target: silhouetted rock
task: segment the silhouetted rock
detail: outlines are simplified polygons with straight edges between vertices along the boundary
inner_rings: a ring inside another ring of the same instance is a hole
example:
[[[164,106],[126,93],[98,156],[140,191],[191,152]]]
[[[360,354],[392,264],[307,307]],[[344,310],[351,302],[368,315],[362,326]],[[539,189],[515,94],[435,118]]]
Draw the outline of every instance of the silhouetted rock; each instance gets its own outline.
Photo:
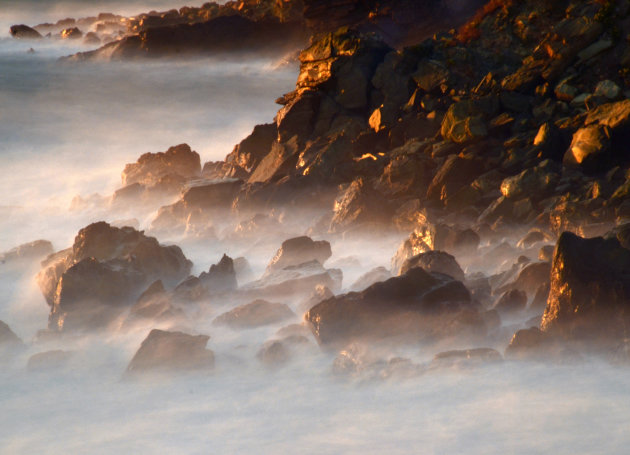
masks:
[[[36,30],[23,24],[19,25],[14,25],[10,27],[10,33],[12,37],[19,39],[41,39],[42,35]]]
[[[0,354],[4,354],[9,353],[14,350],[23,346],[22,340],[17,336],[5,322],[0,321]]]
[[[524,292],[517,289],[513,289],[502,294],[497,302],[493,308],[502,314],[511,314],[516,313],[522,311],[526,308],[527,304],[527,294]]]
[[[235,290],[237,287],[237,280],[234,265],[234,261],[228,256],[224,254],[219,262],[210,266],[209,272],[202,272],[199,278],[200,282],[213,294],[227,292]]]
[[[267,267],[267,273],[275,270],[279,270],[291,266],[295,266],[315,260],[323,265],[332,254],[330,243],[324,240],[320,241],[314,241],[309,237],[303,236],[289,239],[283,242],[281,247],[276,253]]]
[[[367,288],[375,283],[385,281],[392,277],[391,272],[384,267],[377,267],[364,274],[360,277],[350,286],[350,290],[357,292],[361,291]]]
[[[168,372],[205,371],[214,368],[214,355],[212,351],[205,348],[210,337],[206,335],[190,335],[185,333],[165,331],[153,329],[144,340],[128,366],[127,373],[132,375],[153,372]]]

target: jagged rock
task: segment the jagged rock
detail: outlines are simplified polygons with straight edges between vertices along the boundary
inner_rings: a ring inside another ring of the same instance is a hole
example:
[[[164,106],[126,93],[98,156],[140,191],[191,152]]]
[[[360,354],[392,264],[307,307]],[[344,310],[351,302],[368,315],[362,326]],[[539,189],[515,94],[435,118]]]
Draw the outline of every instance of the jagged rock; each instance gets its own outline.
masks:
[[[362,177],[357,177],[336,200],[334,206],[334,215],[330,225],[330,232],[341,232],[351,227],[355,227],[365,224],[380,224],[390,222],[392,212],[386,200]]]
[[[403,275],[413,268],[420,267],[429,272],[435,272],[444,274],[450,276],[459,281],[463,281],[465,278],[464,273],[460,266],[452,255],[441,251],[428,251],[407,259],[403,264],[400,271],[400,275]]]
[[[267,273],[275,270],[279,270],[291,266],[295,266],[312,261],[317,261],[323,265],[332,254],[330,243],[324,240],[318,241],[314,241],[309,237],[303,236],[290,239],[283,242],[281,247],[271,260],[267,267]]]
[[[509,314],[521,311],[525,309],[527,305],[527,294],[524,292],[517,289],[512,289],[514,290],[507,291],[501,296],[493,308],[501,313]]]
[[[173,300],[182,303],[200,302],[209,300],[211,292],[209,290],[198,277],[191,276],[176,286],[172,293]]]
[[[200,282],[213,294],[227,292],[235,290],[238,285],[234,266],[234,262],[231,258],[224,254],[218,263],[211,266],[208,272],[202,272],[199,278]]]
[[[488,134],[487,128],[479,109],[475,105],[472,101],[462,101],[452,104],[449,108],[442,122],[441,130],[441,134],[444,139],[450,140],[456,143],[463,143],[483,138]]]
[[[23,346],[22,340],[17,336],[5,322],[0,321],[0,354],[8,353],[15,349]]]
[[[158,279],[174,284],[188,275],[192,264],[184,256],[180,248],[176,246],[161,246],[157,240],[129,227],[115,228],[104,222],[97,222],[80,230],[71,249],[50,258],[42,264],[44,268],[38,275],[38,283],[51,308],[49,327],[56,330],[101,327],[107,324],[125,308],[131,305],[141,290],[149,283]]]
[[[26,367],[28,371],[38,371],[56,369],[65,367],[73,356],[72,352],[60,350],[49,350],[51,351],[40,352],[29,357]]]
[[[237,145],[231,153],[226,157],[225,162],[234,164],[250,172],[254,169],[271,149],[273,142],[275,142],[278,136],[278,130],[276,124],[270,124],[256,125],[252,133]]]
[[[563,163],[567,166],[576,166],[588,173],[595,173],[606,168],[611,161],[610,152],[610,134],[608,128],[601,126],[593,125],[578,130],[573,136],[572,142],[563,159]]]
[[[455,154],[447,159],[437,172],[430,184],[427,191],[427,199],[437,202],[440,202],[448,207],[450,200],[455,200],[462,191],[467,189],[472,182],[484,172],[484,164],[480,159],[462,158]]]
[[[630,126],[630,100],[626,99],[615,103],[610,103],[604,104],[589,112],[584,123],[586,127],[596,124],[607,127],[614,131],[627,130]]]
[[[153,372],[169,372],[202,371],[209,370],[214,367],[214,355],[212,351],[205,348],[210,337],[206,335],[192,335],[180,332],[172,332],[153,329],[144,340],[128,366],[126,373],[132,375]]]
[[[0,263],[20,262],[40,260],[52,254],[54,250],[51,242],[46,240],[37,240],[32,242],[26,243],[0,254]]]
[[[10,33],[13,38],[22,39],[41,39],[42,35],[36,30],[23,24],[19,25],[14,25],[10,27]]]
[[[386,339],[419,342],[429,342],[455,337],[468,338],[485,333],[486,327],[480,314],[470,300],[470,295],[462,283],[444,275],[429,273],[420,268],[416,268],[399,277],[395,277],[381,283],[376,283],[360,293],[351,293],[333,297],[318,304],[305,315],[305,320],[312,324],[314,335],[322,345],[344,345],[354,340],[379,340]]]
[[[286,304],[278,303],[273,303],[260,299],[247,304],[239,306],[217,317],[214,321],[214,324],[225,325],[235,328],[253,328],[278,323],[294,316],[296,316]]]
[[[269,297],[271,298],[291,296],[308,296],[315,287],[320,286],[326,287],[334,291],[340,290],[343,276],[342,271],[338,269],[325,269],[318,261],[314,260],[300,265],[287,267],[270,271],[261,279],[248,283],[239,289],[242,293],[256,297]]]
[[[504,179],[500,187],[502,195],[509,199],[518,200],[527,197],[533,200],[537,200],[542,199],[552,193],[560,179],[560,175],[556,172],[556,166],[553,165],[550,160],[546,160],[535,167],[527,169],[515,176]]]
[[[136,183],[148,186],[157,184],[161,178],[171,174],[177,175],[189,179],[199,177],[201,172],[201,167],[199,154],[191,149],[187,144],[182,144],[168,148],[167,152],[149,153],[145,153],[134,163],[126,165],[122,173],[122,182],[124,186]]]
[[[356,292],[362,291],[375,283],[385,281],[392,277],[391,272],[384,267],[377,267],[364,274],[360,277],[350,286],[350,290]],[[329,299],[332,295],[328,297]]]
[[[541,329],[547,333],[561,336],[566,339],[594,343],[615,343],[626,337],[626,330],[630,321],[630,250],[624,249],[616,238],[608,239],[598,238],[584,239],[565,231],[560,237],[556,245],[551,274],[551,289],[546,309],[541,324]]]
[[[171,301],[171,297],[164,287],[161,280],[158,280],[153,283],[143,292],[129,311],[128,324],[134,320],[144,320],[149,319],[153,321],[161,321],[176,318],[184,315],[180,310],[174,307]]]
[[[419,88],[428,93],[432,92],[443,84],[446,83],[450,75],[448,69],[439,62],[434,60],[424,60],[418,63],[417,71],[412,76]]]

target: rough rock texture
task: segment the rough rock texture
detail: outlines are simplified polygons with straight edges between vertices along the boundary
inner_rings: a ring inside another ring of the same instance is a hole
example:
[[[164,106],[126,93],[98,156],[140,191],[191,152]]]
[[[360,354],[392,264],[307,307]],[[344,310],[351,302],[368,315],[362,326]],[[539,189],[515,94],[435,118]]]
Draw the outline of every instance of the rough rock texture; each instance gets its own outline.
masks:
[[[159,182],[162,177],[171,174],[179,175],[185,178],[191,178],[198,177],[201,172],[201,167],[199,154],[191,149],[187,144],[182,144],[168,148],[167,152],[149,153],[145,153],[134,163],[126,165],[122,173],[122,181],[123,185],[127,185],[135,183],[140,183],[144,185],[154,185]]]
[[[616,239],[605,239],[601,238],[583,239],[571,233],[563,233],[558,240],[553,261],[551,275],[551,288],[546,309],[540,326],[544,332],[572,340],[581,341],[588,340],[605,343],[616,342],[627,337],[627,328],[630,323],[630,251],[622,247]]]
[[[371,286],[362,292],[340,295],[324,301],[309,310],[304,319],[313,325],[313,332],[321,345],[341,345],[357,339],[374,340],[385,339],[427,342],[447,339],[455,335],[464,338],[484,334],[486,329],[485,324],[477,308],[471,303],[470,294],[462,283],[444,275],[429,273],[420,268],[414,268],[405,274]]]
[[[153,372],[178,372],[211,370],[214,366],[214,353],[205,347],[210,337],[206,335],[191,335],[180,332],[172,332],[153,329],[148,335],[132,359],[127,369],[127,373],[132,375]]]
[[[464,273],[460,266],[452,255],[441,251],[429,251],[412,257],[406,260],[403,264],[400,271],[400,275],[403,275],[413,268],[420,267],[429,272],[435,272],[448,275],[459,281],[463,281],[465,278]]]
[[[189,275],[192,264],[184,256],[179,246],[161,246],[157,240],[129,227],[115,228],[104,222],[98,222],[81,229],[76,237],[72,248],[50,258],[43,263],[43,270],[37,275],[38,283],[51,309],[49,327],[56,330],[85,328],[104,326],[119,314],[121,310],[131,305],[145,287],[158,278],[172,285]]]

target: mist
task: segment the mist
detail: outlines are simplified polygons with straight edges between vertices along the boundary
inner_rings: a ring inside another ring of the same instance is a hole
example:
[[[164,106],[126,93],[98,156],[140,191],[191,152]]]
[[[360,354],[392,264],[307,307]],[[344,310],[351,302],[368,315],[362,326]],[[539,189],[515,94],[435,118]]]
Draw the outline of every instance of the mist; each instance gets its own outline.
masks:
[[[8,0],[0,5],[0,164],[0,252],[37,239],[51,240],[55,251],[71,247],[78,230],[101,219],[117,226],[132,225],[168,245],[177,244],[193,265],[189,274],[199,276],[226,255],[248,259],[252,276],[238,282],[239,293],[210,295],[181,306],[182,316],[158,321],[129,319],[127,311],[102,330],[50,336],[46,331],[50,309],[36,282],[42,259],[0,263],[0,317],[24,343],[11,357],[0,354],[0,452],[9,454],[114,453],[408,454],[486,454],[490,453],[625,454],[630,440],[626,425],[630,400],[626,369],[600,358],[586,356],[563,362],[514,361],[507,359],[489,363],[444,365],[434,360],[437,353],[454,349],[495,348],[502,355],[513,334],[543,315],[537,309],[504,319],[484,341],[474,344],[461,339],[406,345],[357,341],[342,350],[321,346],[304,322],[304,314],[312,305],[312,287],[290,295],[272,295],[268,301],[286,305],[293,314],[277,321],[243,329],[220,323],[220,316],[254,299],[245,286],[262,277],[283,240],[304,235],[330,242],[332,255],[322,266],[341,270],[343,279],[337,294],[349,293],[358,279],[378,266],[391,271],[394,254],[409,234],[396,231],[321,234],[312,227],[326,222],[324,211],[252,211],[279,220],[278,227],[262,227],[249,236],[238,234],[237,225],[251,218],[216,212],[210,236],[155,229],[152,224],[160,205],[177,202],[177,198],[143,206],[113,207],[107,201],[121,185],[121,171],[145,152],[163,152],[175,144],[188,143],[204,162],[221,160],[258,124],[271,122],[279,109],[273,99],[294,89],[299,63],[278,58],[253,58],[240,55],[172,60],[60,62],[58,58],[91,49],[85,44],[55,40],[37,42],[12,40],[6,32],[12,23],[30,24],[108,12],[125,15],[184,6],[176,0],[78,1]],[[131,377],[126,369],[137,350],[153,328],[208,335],[215,365],[212,371]],[[455,257],[468,277],[477,272],[493,277],[510,270],[522,254],[536,257],[540,244],[528,249],[517,247],[521,231],[480,247],[480,253]],[[283,339],[282,330],[305,339],[289,347],[286,362],[267,362],[261,353],[270,342]],[[63,350],[61,361],[34,363],[33,355]],[[486,254],[501,241],[513,248],[501,258]],[[346,372],[335,367],[344,354],[356,362]]]

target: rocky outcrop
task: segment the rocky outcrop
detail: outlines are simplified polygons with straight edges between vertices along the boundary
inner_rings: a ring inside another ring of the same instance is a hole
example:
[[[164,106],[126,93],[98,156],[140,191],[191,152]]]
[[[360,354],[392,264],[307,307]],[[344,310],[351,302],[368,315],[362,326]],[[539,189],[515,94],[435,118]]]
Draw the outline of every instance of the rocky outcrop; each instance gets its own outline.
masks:
[[[630,321],[630,250],[623,248],[615,238],[607,239],[600,238],[584,239],[570,233],[563,233],[558,240],[551,269],[551,290],[540,328],[546,333],[579,342],[591,342],[595,345],[600,343],[604,344],[617,343],[627,336],[627,328]]]
[[[267,267],[267,273],[288,267],[295,266],[312,261],[316,261],[323,265],[332,254],[330,243],[324,240],[320,241],[314,241],[309,237],[303,236],[286,240],[271,260]]]
[[[19,25],[14,25],[10,27],[10,33],[13,38],[22,39],[41,39],[42,35],[36,30],[26,25],[23,24]]]
[[[51,242],[46,240],[38,240],[20,245],[5,252],[0,254],[0,263],[4,264],[32,262],[43,259],[53,253],[53,246]]]
[[[207,288],[210,293],[215,294],[227,292],[235,290],[237,287],[237,279],[233,259],[224,254],[219,262],[210,266],[209,272],[202,272],[199,278],[201,284]]]
[[[134,375],[152,373],[176,373],[196,371],[208,371],[214,367],[214,353],[205,347],[210,337],[206,335],[192,335],[180,332],[171,332],[154,329],[148,335],[132,359],[127,369],[127,375]]]
[[[455,337],[464,339],[485,334],[486,328],[478,309],[471,301],[470,294],[462,283],[444,275],[429,273],[420,268],[410,269],[404,276],[392,278],[384,282],[375,284],[363,291],[336,296],[322,302],[310,309],[304,319],[312,324],[315,336],[322,345],[343,345],[355,340],[390,340],[412,342],[434,342]]]
[[[170,284],[175,284],[188,275],[192,264],[184,256],[179,246],[161,246],[157,240],[129,227],[115,228],[104,222],[98,222],[80,230],[71,249],[62,252],[49,258],[43,264],[44,269],[38,274],[38,284],[51,308],[49,327],[56,330],[92,328],[105,326],[125,308],[131,305],[148,283],[160,279]]]
[[[448,275],[459,281],[464,281],[465,278],[464,273],[454,256],[441,251],[428,251],[415,256],[414,256],[406,260],[403,264],[400,271],[400,275],[403,275],[413,268],[420,267],[429,272],[435,272]]]

